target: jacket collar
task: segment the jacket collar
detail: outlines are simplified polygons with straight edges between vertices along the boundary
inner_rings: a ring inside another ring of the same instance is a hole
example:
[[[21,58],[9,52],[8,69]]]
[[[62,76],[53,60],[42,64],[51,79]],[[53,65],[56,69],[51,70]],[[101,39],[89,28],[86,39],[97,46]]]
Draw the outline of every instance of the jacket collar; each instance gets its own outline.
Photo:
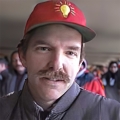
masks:
[[[56,104],[54,108],[52,110],[53,113],[58,113],[66,111],[71,105],[74,101],[80,92],[80,87],[78,86],[79,85],[74,82],[73,84],[69,89],[59,100]]]

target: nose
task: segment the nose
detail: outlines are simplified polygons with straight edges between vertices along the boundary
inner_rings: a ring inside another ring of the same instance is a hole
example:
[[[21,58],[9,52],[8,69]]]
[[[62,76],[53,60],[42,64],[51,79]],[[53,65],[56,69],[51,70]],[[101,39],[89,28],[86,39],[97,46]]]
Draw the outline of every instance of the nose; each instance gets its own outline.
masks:
[[[51,68],[55,71],[57,71],[61,69],[63,69],[64,61],[64,57],[63,53],[59,52],[59,54],[57,51],[55,54],[54,52],[51,58],[51,60],[49,64],[50,68]]]

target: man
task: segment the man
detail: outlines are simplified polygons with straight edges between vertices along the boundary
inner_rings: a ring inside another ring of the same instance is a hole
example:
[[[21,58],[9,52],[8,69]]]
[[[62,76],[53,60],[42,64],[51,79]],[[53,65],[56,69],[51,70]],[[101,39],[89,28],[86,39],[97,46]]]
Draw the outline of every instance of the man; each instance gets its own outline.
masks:
[[[82,11],[77,8],[73,3],[66,1],[55,1],[49,1],[40,3],[35,7],[26,24],[24,38],[18,46],[20,58],[23,65],[27,68],[28,78],[26,82],[22,91],[13,94],[4,98],[0,99],[0,107],[2,112],[0,112],[0,118],[6,120],[120,120],[120,105],[118,102],[107,99],[95,94],[86,91],[82,89],[75,83],[75,79],[76,75],[80,68],[83,58],[82,52],[83,50],[83,42],[86,42],[94,38],[95,34],[92,30],[86,27],[85,19]]]
[[[6,95],[8,92],[8,84],[11,79],[11,74],[9,73],[8,66],[8,61],[4,58],[0,58],[0,97]]]
[[[110,61],[108,68],[108,72],[106,72],[103,76],[102,81],[103,79],[103,83],[105,87],[106,97],[117,100],[119,103],[120,101],[120,71],[117,61]]]
[[[84,59],[81,66],[80,70],[77,75],[76,77],[76,81],[80,87],[81,87],[92,92],[99,94],[103,96],[105,96],[105,93],[104,88],[102,82],[100,78],[95,76],[90,72],[88,71],[87,67],[87,63],[85,59]]]
[[[22,89],[26,78],[27,78],[26,70],[24,66],[22,64],[19,57],[18,51],[13,51],[11,55],[11,69],[12,67],[11,71],[12,77],[13,77],[9,83],[9,92],[18,91]]]

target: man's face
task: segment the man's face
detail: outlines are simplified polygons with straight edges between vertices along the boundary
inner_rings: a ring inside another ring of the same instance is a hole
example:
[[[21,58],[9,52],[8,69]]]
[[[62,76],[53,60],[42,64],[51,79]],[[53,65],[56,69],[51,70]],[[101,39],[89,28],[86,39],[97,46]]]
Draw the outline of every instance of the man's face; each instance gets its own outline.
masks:
[[[23,65],[27,68],[28,76],[28,85],[31,92],[34,96],[38,97],[38,96],[45,101],[55,100],[62,96],[71,86],[73,83],[77,73],[79,70],[81,63],[80,61],[81,45],[82,38],[79,32],[74,29],[71,28],[63,25],[59,25],[55,24],[56,25],[50,25],[39,28],[35,31],[31,38],[25,56],[24,54],[20,54]]]
[[[25,68],[22,64],[19,57],[18,53],[14,53],[12,57],[12,65],[15,70],[20,74],[22,74],[25,70]]]

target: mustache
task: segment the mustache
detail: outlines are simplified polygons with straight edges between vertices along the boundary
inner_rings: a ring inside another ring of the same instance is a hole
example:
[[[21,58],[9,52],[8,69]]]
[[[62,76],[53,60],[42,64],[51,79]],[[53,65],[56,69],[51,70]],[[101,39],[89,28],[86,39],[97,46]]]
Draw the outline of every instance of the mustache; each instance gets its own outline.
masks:
[[[48,70],[40,70],[38,73],[39,77],[42,78],[44,77],[49,79],[50,80],[56,81],[59,80],[64,80],[66,82],[70,82],[70,79],[68,75],[64,72],[62,70],[54,71],[50,69]]]

